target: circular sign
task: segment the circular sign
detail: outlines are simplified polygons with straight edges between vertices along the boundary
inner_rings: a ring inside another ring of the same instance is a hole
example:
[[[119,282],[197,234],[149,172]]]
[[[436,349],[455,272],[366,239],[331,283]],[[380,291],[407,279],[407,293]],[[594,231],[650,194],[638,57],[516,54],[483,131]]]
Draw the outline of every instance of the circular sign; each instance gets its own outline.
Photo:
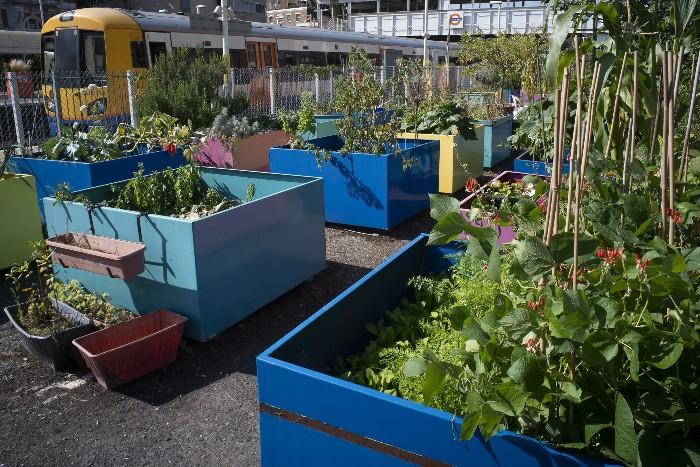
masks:
[[[462,22],[463,18],[461,13],[451,13],[449,17],[449,22],[451,26],[459,26]]]

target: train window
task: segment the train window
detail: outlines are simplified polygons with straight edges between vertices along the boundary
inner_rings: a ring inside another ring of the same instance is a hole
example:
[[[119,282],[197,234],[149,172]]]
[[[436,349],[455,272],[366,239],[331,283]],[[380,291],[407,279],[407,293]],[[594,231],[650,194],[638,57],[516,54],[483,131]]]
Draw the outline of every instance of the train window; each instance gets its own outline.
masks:
[[[273,46],[269,44],[265,44],[262,46],[263,50],[263,56],[264,66],[267,67],[272,67],[273,65]]]
[[[55,48],[55,39],[53,35],[47,35],[42,36],[42,69],[45,73],[49,73],[53,71],[54,66]]]
[[[54,67],[56,71],[76,71],[80,70],[79,51],[79,33],[77,28],[56,29],[55,46],[55,60]]]
[[[148,58],[146,48],[146,41],[131,41],[131,54],[132,66],[136,68],[144,68],[148,67]]]
[[[150,41],[149,45],[151,60],[151,64],[155,63],[157,59],[161,54],[165,54],[167,52],[166,43],[164,42],[156,42]]]
[[[105,51],[104,34],[102,33],[88,32],[82,32],[82,54],[81,61],[83,66],[82,69],[93,74],[105,71],[106,59]]]
[[[236,68],[247,68],[247,60],[246,51],[234,49],[230,49],[230,61],[231,67]]]
[[[254,44],[247,44],[247,49],[248,67],[253,68],[254,68],[258,67],[257,54],[256,45]]]

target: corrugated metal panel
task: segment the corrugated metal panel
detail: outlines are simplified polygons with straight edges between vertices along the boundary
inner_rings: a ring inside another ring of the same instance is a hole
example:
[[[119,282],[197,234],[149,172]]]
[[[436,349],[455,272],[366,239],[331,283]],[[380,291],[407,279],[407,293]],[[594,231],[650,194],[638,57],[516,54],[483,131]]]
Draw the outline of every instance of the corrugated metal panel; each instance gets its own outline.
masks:
[[[0,53],[5,54],[40,54],[40,32],[14,31],[0,30]]]

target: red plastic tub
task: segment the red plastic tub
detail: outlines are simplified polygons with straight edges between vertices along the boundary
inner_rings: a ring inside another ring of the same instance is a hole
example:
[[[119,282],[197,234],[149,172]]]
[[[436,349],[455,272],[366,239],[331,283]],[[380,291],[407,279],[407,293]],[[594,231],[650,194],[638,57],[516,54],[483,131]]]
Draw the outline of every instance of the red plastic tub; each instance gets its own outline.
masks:
[[[78,348],[87,365],[100,384],[107,389],[111,389],[161,368],[175,361],[182,336],[186,318],[167,310],[159,310],[112,327],[101,330],[73,340],[73,344]]]

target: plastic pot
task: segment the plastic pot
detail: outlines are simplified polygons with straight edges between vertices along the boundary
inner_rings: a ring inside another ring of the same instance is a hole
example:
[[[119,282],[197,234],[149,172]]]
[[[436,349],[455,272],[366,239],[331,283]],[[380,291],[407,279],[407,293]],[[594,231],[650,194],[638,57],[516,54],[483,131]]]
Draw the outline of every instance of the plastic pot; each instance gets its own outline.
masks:
[[[144,254],[145,247],[143,243],[120,240],[112,238],[69,232],[46,239],[46,243],[52,251],[53,262],[60,264],[64,267],[80,269],[115,278],[128,279],[134,278],[143,272],[145,259]]]
[[[75,322],[76,326],[48,336],[37,336],[26,331],[15,317],[20,307],[26,304],[11,306],[4,308],[5,313],[12,324],[18,332],[23,346],[31,353],[37,356],[43,363],[54,371],[63,370],[69,368],[79,361],[78,355],[71,345],[72,341],[91,332],[95,328],[90,320],[66,303],[52,299],[57,311]]]
[[[186,318],[167,310],[159,310],[143,316],[87,335],[74,340],[73,344],[80,352],[87,365],[99,383],[106,389],[111,389],[157,370],[175,361],[182,336]]]

